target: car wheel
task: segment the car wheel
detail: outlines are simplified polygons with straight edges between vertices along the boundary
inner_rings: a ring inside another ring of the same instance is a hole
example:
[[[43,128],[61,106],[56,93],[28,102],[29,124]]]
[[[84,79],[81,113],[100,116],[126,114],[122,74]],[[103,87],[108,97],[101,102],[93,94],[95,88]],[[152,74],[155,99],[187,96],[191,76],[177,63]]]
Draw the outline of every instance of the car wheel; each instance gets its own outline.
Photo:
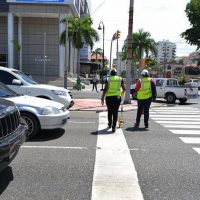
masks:
[[[175,103],[176,99],[176,97],[173,93],[169,93],[165,95],[167,96],[166,97],[167,103],[171,104]]]
[[[37,133],[40,127],[39,123],[35,116],[29,113],[22,112],[21,115],[21,116],[24,121],[24,122],[28,129],[27,130],[27,135],[28,139],[31,138],[33,138]]]

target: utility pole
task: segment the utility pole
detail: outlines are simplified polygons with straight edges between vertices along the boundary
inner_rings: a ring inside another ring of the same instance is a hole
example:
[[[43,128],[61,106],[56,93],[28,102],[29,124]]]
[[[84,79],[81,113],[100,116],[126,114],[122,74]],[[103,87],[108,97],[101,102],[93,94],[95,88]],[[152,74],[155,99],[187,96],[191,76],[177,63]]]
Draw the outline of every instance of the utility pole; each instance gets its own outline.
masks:
[[[167,47],[166,42],[165,40],[164,47],[164,77],[166,77],[166,45]]]
[[[43,82],[45,85],[46,79],[45,81],[46,71],[46,56],[47,58],[46,53],[46,31],[44,34],[44,41],[43,54]]]
[[[65,31],[66,33],[65,37],[66,35],[65,40],[66,40],[65,43],[65,63],[64,78],[64,88],[67,88],[67,84],[68,70],[68,20],[66,16]]]
[[[124,104],[129,104],[131,103],[130,98],[130,92],[131,76],[131,70],[132,54],[132,41],[133,43],[132,39],[133,25],[133,14],[134,0],[130,0],[129,15],[128,33],[127,48],[127,53],[126,70],[126,92],[125,97]]]

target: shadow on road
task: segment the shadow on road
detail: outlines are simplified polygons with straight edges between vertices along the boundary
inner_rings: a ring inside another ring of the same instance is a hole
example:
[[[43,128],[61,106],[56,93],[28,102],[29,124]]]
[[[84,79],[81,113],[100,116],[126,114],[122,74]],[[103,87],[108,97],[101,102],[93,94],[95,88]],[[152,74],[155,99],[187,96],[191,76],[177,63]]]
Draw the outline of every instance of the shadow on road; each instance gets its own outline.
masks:
[[[111,129],[107,128],[103,129],[99,131],[95,131],[90,133],[92,135],[101,135],[114,134]]]
[[[145,132],[143,131],[148,131],[149,130],[147,127],[147,129],[143,127],[139,128],[141,127],[138,128],[134,127],[129,127],[124,130],[131,132],[141,131]]]
[[[3,193],[8,186],[11,181],[13,180],[13,177],[12,168],[9,166],[6,168],[1,172],[0,173],[0,195]]]
[[[54,140],[63,136],[65,132],[65,130],[60,128],[59,129],[49,130],[45,130],[39,131],[39,132],[33,139],[29,139],[28,142],[42,142],[47,141]]]

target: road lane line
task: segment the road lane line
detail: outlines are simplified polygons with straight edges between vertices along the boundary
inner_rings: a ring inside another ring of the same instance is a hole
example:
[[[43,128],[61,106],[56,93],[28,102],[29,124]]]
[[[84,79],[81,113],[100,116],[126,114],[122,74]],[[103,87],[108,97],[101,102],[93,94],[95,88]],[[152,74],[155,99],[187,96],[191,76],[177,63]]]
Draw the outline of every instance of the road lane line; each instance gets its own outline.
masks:
[[[181,124],[175,125],[169,125],[171,124],[167,125],[169,124],[164,125],[166,124],[160,124],[164,127],[169,128],[177,128],[192,129],[199,129],[200,127],[200,125],[196,125],[184,124],[186,125]]]
[[[169,118],[157,117],[153,117],[151,116],[152,119],[158,121],[162,120],[163,122],[163,120],[167,121],[171,121],[172,119],[178,121],[196,121],[200,122],[200,119],[198,118],[186,118],[188,119],[184,118]]]
[[[168,114],[170,115],[165,114],[161,114],[155,113],[157,114],[150,114],[150,117],[159,117],[174,118],[178,118],[176,117],[181,118],[186,118],[187,120],[188,116],[189,115],[178,115],[174,114],[172,115]],[[190,117],[195,118],[200,118],[200,115],[190,115]]]
[[[199,154],[200,154],[200,148],[192,148]]]
[[[179,137],[184,143],[191,144],[200,144],[200,138],[194,137]]]
[[[185,124],[190,125],[197,125],[200,123],[197,121],[193,122],[195,121],[185,121],[187,120],[183,121],[178,121],[172,120],[174,121],[168,121],[170,120],[166,121],[156,120],[157,123],[162,124],[172,124],[170,125],[174,124],[178,124],[176,125],[181,124],[187,125]]]
[[[179,130],[171,129],[168,131],[170,131],[174,134],[191,135],[200,135],[200,130]]]
[[[107,126],[107,113],[102,111],[99,115],[99,125],[98,130],[100,134],[98,134],[96,156],[94,172],[93,179],[92,196],[91,200],[124,200],[122,199],[131,200],[143,200],[143,197],[138,181],[137,173],[130,154],[130,150],[128,148],[125,138],[123,134],[122,129],[117,129],[115,133],[112,133],[111,130],[106,130]]]
[[[21,148],[31,148],[46,149],[89,149],[85,147],[71,147],[57,146],[28,146],[22,145]]]

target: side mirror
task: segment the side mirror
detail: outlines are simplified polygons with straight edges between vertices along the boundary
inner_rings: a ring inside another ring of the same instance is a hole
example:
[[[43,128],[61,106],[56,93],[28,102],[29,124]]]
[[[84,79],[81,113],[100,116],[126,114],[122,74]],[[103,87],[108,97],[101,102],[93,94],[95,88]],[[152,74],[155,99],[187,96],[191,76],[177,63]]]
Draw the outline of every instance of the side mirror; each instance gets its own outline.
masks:
[[[22,82],[21,81],[17,79],[13,79],[12,82],[13,85],[22,85]]]

